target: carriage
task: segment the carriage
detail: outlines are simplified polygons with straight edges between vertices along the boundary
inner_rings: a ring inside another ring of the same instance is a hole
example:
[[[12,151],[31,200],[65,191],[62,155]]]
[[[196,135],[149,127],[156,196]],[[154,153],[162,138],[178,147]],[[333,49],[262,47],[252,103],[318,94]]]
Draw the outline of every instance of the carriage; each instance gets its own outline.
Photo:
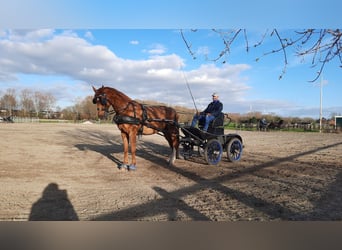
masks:
[[[242,137],[239,135],[234,133],[224,134],[224,126],[230,122],[230,118],[226,114],[221,113],[221,115],[213,120],[210,124],[207,132],[202,130],[204,124],[200,122],[198,127],[185,126],[181,127],[181,131],[185,135],[180,137],[180,144],[182,147],[181,153],[186,160],[192,157],[200,157],[204,156],[206,162],[210,165],[217,165],[221,161],[223,153],[225,152],[228,160],[232,162],[240,161],[242,154],[243,148]],[[228,123],[224,124],[225,118],[228,119]]]

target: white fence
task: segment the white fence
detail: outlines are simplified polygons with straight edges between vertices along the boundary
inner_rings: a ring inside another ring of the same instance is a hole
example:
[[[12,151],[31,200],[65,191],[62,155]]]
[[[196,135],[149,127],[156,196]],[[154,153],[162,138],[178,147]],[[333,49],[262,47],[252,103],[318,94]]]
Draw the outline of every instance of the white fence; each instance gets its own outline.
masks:
[[[60,119],[44,119],[36,117],[11,117],[14,123],[80,123],[84,121],[76,121]]]
[[[16,123],[39,123],[40,119],[36,117],[12,117],[12,120]]]

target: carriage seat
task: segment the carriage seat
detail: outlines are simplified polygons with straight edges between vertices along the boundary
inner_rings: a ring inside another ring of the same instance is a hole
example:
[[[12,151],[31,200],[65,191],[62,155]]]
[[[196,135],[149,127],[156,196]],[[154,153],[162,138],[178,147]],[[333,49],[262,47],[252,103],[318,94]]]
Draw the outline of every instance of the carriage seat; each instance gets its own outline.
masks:
[[[210,122],[207,132],[212,134],[219,135],[223,135],[224,133],[224,113],[222,112],[221,111],[220,115]],[[205,120],[199,120],[199,128],[202,129],[203,129]]]

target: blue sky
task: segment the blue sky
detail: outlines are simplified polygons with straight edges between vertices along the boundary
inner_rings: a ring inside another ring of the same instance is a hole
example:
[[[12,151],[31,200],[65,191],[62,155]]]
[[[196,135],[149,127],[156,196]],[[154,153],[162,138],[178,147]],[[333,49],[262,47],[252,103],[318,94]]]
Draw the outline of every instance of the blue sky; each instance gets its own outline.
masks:
[[[269,55],[255,62],[256,58],[278,46],[275,38],[268,38],[260,48],[252,49],[247,53],[242,37],[234,43],[225,64],[205,59],[215,57],[222,47],[222,41],[210,28],[236,29],[242,27],[247,29],[250,46],[256,41],[267,28],[277,28],[284,36],[293,34],[294,29],[311,28],[337,28],[342,24],[332,21],[331,16],[338,15],[336,5],[342,5],[338,0],[331,9],[328,0],[326,5],[313,8],[312,1],[289,1],[282,5],[282,11],[274,10],[264,17],[265,8],[269,7],[268,2],[241,1],[237,4],[226,1],[184,1],[101,1],[101,5],[93,1],[27,1],[24,6],[20,1],[14,0],[3,5],[0,11],[0,96],[9,88],[15,88],[19,91],[25,88],[54,93],[61,107],[72,105],[78,100],[92,94],[91,85],[98,87],[103,84],[117,88],[133,98],[161,101],[173,105],[182,105],[193,107],[192,101],[186,86],[185,78],[189,83],[198,108],[203,109],[211,99],[211,92],[219,92],[225,111],[230,113],[256,111],[279,114],[284,116],[319,117],[319,81],[309,83],[316,75],[318,68],[312,68],[308,57],[303,63],[293,55],[293,51],[288,51],[289,61],[286,74],[278,81],[283,65],[283,58],[281,53]],[[342,113],[342,78],[341,69],[337,60],[326,65],[323,75],[323,116],[328,117],[333,113]],[[184,28],[184,33],[191,43],[198,56],[195,61],[189,54],[180,34],[180,28]],[[325,7],[330,14],[325,17],[318,16]],[[310,6],[309,18],[303,18],[309,12],[302,12]],[[187,28],[198,28],[198,32],[190,32]],[[11,14],[16,13],[15,20]]]

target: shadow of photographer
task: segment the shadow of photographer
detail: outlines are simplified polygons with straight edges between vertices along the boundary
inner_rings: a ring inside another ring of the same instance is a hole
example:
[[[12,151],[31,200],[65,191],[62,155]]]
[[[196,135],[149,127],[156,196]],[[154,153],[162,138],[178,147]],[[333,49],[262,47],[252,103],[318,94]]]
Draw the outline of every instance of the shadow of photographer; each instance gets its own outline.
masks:
[[[59,189],[58,185],[55,183],[51,183],[43,190],[42,197],[37,200],[32,206],[29,218],[30,221],[75,221],[79,220],[77,213],[75,211],[73,206],[68,198],[67,191]]]

